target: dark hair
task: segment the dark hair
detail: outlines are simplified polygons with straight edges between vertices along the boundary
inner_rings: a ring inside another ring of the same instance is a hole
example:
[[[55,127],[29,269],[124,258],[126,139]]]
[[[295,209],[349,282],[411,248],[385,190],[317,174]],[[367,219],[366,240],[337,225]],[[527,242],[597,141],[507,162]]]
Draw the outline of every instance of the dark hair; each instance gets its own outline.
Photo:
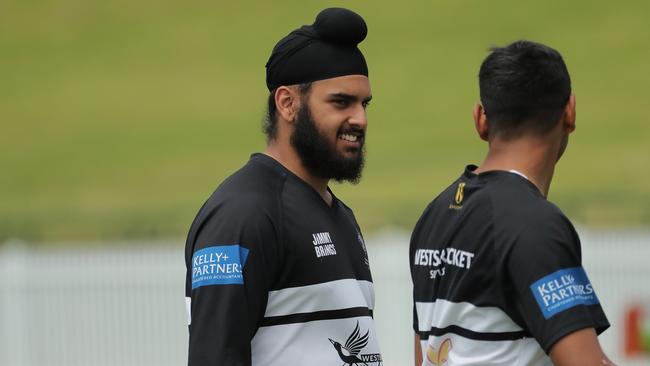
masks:
[[[271,90],[267,100],[267,112],[263,122],[263,126],[262,127],[263,131],[267,137],[267,141],[273,140],[276,136],[277,130],[277,107],[275,103],[275,95],[277,88]],[[312,82],[300,84],[299,83],[298,88],[302,97],[308,94],[311,89]]]
[[[481,64],[479,75],[480,98],[489,123],[490,134],[499,134],[506,137],[514,136],[528,131],[539,134],[544,134],[551,130],[559,120],[571,93],[571,83],[569,74],[561,55],[555,50],[542,44],[521,40],[512,43],[508,46],[491,48],[491,52]]]

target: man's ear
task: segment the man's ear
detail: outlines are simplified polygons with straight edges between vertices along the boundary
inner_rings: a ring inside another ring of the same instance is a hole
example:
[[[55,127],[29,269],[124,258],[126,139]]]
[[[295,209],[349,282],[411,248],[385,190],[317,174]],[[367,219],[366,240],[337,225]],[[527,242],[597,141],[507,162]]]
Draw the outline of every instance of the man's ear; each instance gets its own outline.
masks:
[[[488,141],[489,137],[489,127],[487,117],[483,108],[481,104],[477,103],[474,107],[473,112],[473,116],[475,124],[475,128],[480,138],[485,141]]]
[[[291,123],[294,121],[296,114],[299,109],[300,98],[298,93],[296,89],[291,87],[281,86],[276,89],[275,94],[275,100],[277,111],[280,117],[285,120]]]
[[[563,127],[570,133],[574,131],[576,127],[576,101],[575,94],[572,93],[570,96],[563,113]]]

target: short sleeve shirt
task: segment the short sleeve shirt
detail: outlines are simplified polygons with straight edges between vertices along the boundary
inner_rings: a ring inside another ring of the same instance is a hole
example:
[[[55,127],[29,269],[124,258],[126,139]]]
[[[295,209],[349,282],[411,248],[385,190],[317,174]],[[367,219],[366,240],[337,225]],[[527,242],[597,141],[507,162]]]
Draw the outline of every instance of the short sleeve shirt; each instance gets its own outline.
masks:
[[[301,364],[338,365],[356,360],[377,366],[381,360],[373,319],[374,291],[365,244],[352,211],[334,196],[330,207],[314,189],[270,157],[262,154],[254,154],[245,166],[224,181],[202,207],[191,226],[186,245],[186,297],[190,322],[189,365],[286,365]]]
[[[593,328],[599,333],[608,328],[609,324],[582,263],[579,237],[571,223],[557,207],[548,201],[529,180],[513,172],[497,171],[474,174],[475,166],[469,166],[464,174],[429,204],[415,227],[410,244],[410,263],[414,292],[414,330],[420,335],[425,365],[435,364],[445,358],[455,365],[496,365],[511,364],[542,365],[551,364],[547,354],[554,343],[566,335],[583,328]]]

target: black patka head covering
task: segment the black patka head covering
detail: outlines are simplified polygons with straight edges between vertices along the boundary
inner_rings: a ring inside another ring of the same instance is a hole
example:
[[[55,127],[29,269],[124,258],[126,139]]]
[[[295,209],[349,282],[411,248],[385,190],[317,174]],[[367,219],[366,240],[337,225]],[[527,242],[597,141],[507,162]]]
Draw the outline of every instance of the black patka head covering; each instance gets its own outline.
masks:
[[[266,84],[270,91],[282,85],[291,85],[348,75],[363,75],[368,76],[368,70],[366,62],[361,52],[357,47],[358,43],[364,40],[367,34],[367,26],[362,17],[356,13],[344,8],[329,8],[320,12],[312,25],[305,25],[293,31],[276,44],[266,65]]]

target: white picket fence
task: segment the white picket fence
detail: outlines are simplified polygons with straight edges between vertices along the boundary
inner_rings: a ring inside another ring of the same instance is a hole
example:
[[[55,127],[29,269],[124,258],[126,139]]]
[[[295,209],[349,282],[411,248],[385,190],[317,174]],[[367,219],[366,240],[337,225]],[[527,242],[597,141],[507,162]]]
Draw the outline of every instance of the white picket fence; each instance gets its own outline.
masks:
[[[186,364],[187,350],[187,330],[185,317],[183,240],[172,241],[93,244],[84,247],[77,244],[73,249],[50,249],[46,247],[6,243],[0,246],[0,366],[7,366],[161,366]],[[650,232],[609,232],[581,230],[584,265],[613,326],[600,339],[607,353],[625,365],[650,364],[650,359],[628,360],[622,358],[623,320],[625,306],[635,301],[650,303]],[[377,304],[375,315],[385,365],[411,365],[413,344],[410,276],[408,268],[408,232],[387,232],[366,238],[376,287]]]

